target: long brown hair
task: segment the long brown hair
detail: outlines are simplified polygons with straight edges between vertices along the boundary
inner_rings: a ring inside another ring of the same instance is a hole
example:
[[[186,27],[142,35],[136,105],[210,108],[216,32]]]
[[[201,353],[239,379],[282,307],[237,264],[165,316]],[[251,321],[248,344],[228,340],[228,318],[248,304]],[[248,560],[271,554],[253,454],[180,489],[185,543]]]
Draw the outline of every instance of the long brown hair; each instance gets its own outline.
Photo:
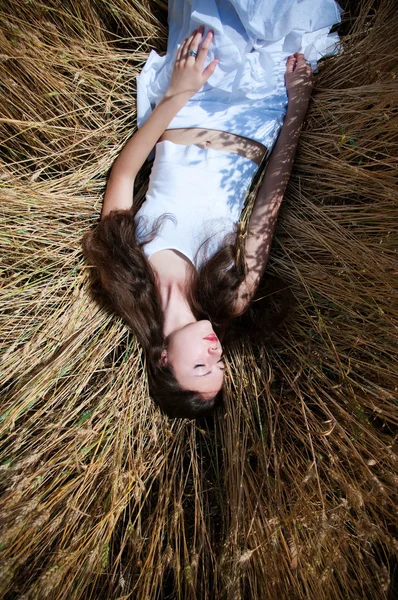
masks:
[[[154,228],[143,242],[139,243],[136,236],[139,223],[135,218],[136,209],[113,211],[83,237],[84,252],[90,264],[97,267],[101,282],[101,294],[114,311],[121,316],[136,335],[146,355],[150,395],[170,416],[195,417],[203,416],[211,412],[220,399],[220,394],[211,400],[203,400],[198,393],[182,389],[177,382],[171,367],[161,365],[161,354],[165,346],[163,331],[164,318],[154,272],[141,247],[152,239],[161,225],[162,217],[154,224]],[[209,319],[219,335],[224,332],[233,316],[233,307],[237,289],[244,276],[244,267],[237,258],[237,235],[232,235],[220,249],[197,271],[193,269],[188,300],[196,319]]]

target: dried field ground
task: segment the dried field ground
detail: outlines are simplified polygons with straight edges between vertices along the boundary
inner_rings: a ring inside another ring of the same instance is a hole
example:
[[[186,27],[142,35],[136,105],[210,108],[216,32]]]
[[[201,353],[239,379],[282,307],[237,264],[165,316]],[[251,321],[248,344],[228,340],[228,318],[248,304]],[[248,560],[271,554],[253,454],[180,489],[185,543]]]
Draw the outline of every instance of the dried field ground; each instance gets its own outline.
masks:
[[[2,340],[1,479],[2,483],[1,596],[4,600],[82,599],[279,600],[289,599],[334,600],[383,599],[394,595],[390,581],[394,565],[397,471],[392,439],[397,418],[397,344],[396,253],[398,212],[396,199],[397,83],[398,16],[393,0],[351,2],[341,28],[345,52],[322,65],[277,233],[268,275],[282,279],[292,292],[289,314],[277,333],[261,342],[237,344],[229,356],[224,409],[205,423],[164,418],[148,396],[143,358],[135,339],[121,322],[96,305],[89,295],[89,270],[82,257],[80,239],[99,213],[107,170],[134,127],[135,79],[151,47],[166,48],[166,3],[132,0],[11,0],[1,2],[1,141]],[[264,308],[280,305],[280,294],[267,291]],[[138,197],[143,198],[147,168],[139,182]]]

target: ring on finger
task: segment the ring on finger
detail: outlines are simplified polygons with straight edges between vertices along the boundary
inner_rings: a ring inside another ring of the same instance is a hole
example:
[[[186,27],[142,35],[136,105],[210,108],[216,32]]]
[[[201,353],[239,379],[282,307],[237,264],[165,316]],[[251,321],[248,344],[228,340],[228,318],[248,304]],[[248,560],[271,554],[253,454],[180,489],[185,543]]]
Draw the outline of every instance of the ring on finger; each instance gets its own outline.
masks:
[[[196,51],[191,49],[189,52],[189,56],[195,57],[196,58],[198,54]]]

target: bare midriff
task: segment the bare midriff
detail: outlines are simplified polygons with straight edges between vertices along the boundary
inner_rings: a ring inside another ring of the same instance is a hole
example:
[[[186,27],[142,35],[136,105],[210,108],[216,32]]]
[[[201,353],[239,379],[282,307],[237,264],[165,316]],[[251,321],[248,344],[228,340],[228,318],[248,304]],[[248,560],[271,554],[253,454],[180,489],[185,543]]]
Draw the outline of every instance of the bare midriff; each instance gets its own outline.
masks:
[[[267,150],[265,146],[258,142],[241,136],[217,130],[198,128],[187,128],[183,129],[169,129],[165,131],[159,139],[159,141],[163,141],[167,140],[176,144],[185,145],[193,144],[203,148],[210,148],[214,150],[223,151],[238,154],[247,158],[259,165],[264,157]]]

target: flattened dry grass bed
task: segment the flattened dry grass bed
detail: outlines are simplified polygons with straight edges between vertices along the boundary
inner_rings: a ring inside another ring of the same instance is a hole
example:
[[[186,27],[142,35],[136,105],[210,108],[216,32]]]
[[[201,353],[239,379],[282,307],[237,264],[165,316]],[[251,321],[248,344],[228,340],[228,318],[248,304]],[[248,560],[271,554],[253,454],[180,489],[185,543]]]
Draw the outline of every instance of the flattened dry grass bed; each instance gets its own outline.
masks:
[[[1,239],[3,252],[1,300],[2,355],[1,462],[2,489],[1,594],[6,600],[79,599],[302,599],[329,600],[393,597],[390,577],[397,544],[393,537],[396,514],[397,465],[393,445],[397,414],[397,330],[398,318],[396,260],[398,211],[396,198],[397,150],[397,17],[393,1],[348,4],[343,27],[345,52],[322,65],[276,237],[268,274],[282,279],[294,298],[288,316],[275,335],[261,343],[236,345],[227,360],[227,381],[224,410],[207,422],[170,421],[160,413],[148,396],[143,357],[135,339],[121,322],[96,305],[89,293],[89,270],[81,256],[80,239],[99,213],[107,171],[135,125],[135,79],[151,47],[166,48],[166,3],[127,1],[32,2],[19,0],[1,4]],[[268,291],[263,310],[279,303],[279,294]],[[143,199],[148,166],[140,177],[136,198]]]

